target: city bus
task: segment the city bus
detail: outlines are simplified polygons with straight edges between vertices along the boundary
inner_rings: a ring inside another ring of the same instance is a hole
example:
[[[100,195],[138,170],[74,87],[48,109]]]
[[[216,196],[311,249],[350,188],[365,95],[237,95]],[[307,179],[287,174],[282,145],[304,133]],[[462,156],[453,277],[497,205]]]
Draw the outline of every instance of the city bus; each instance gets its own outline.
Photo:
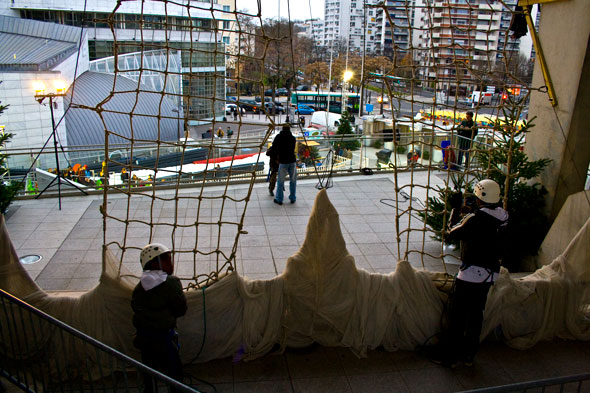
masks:
[[[351,113],[359,113],[360,97],[358,93],[342,92],[334,92],[302,91],[294,91],[291,96],[291,104],[293,105],[304,104],[311,107],[316,111],[326,111],[328,104],[328,97],[330,97],[330,108],[329,112],[336,113],[341,113],[342,109],[342,100],[344,99],[346,107],[345,109]]]

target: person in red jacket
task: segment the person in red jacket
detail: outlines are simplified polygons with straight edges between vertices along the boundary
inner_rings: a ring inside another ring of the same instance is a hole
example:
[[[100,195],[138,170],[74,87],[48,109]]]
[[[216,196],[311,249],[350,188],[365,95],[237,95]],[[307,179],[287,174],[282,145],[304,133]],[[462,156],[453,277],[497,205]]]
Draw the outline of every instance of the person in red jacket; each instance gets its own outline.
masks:
[[[174,267],[170,250],[162,244],[154,243],[145,246],[141,251],[140,260],[143,270],[140,281],[135,288],[132,295],[131,305],[134,312],[133,323],[136,329],[136,337],[133,344],[141,351],[142,363],[182,383],[182,367],[179,355],[178,336],[176,330],[176,320],[187,312],[187,304],[180,280],[173,273]],[[154,391],[154,383],[150,375],[144,374],[144,392],[150,393]]]

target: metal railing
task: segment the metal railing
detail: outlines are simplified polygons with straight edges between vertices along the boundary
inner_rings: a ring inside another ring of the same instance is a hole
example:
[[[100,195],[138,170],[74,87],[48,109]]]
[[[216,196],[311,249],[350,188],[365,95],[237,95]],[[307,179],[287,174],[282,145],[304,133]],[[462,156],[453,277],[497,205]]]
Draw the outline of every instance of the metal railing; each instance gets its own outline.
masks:
[[[457,146],[459,137],[446,132],[414,132],[401,135],[400,139],[394,144],[391,133],[367,135],[351,134],[345,137],[337,135],[308,138],[304,140],[302,136],[298,136],[298,140],[304,144],[313,145],[316,150],[314,157],[302,160],[306,165],[298,170],[299,178],[333,175],[335,176],[361,172],[365,167],[374,170],[391,171],[391,164],[398,170],[410,170],[447,169],[445,142],[451,145]],[[249,161],[246,163],[225,161],[218,169],[214,161],[210,162],[206,170],[201,167],[197,171],[184,163],[181,173],[174,167],[169,170],[164,167],[159,167],[156,181],[159,188],[186,187],[205,181],[211,185],[223,183],[238,183],[250,181],[254,175],[257,181],[265,181],[269,170],[263,153],[258,162]],[[208,152],[202,157],[214,158],[247,153],[258,152],[262,137],[249,135],[236,143],[230,139],[197,140],[188,142],[183,146],[165,146],[172,152],[176,151],[179,159],[184,156],[182,149],[189,151],[201,150]],[[139,192],[141,187],[154,185],[154,181],[147,178],[146,170],[153,170],[153,164],[143,164],[135,159],[147,156],[143,153],[153,150],[160,154],[165,150],[161,147],[155,151],[152,145],[143,144],[134,151],[133,161],[124,165],[128,171],[143,171],[143,177],[123,182],[121,170],[123,164],[118,161],[112,160],[109,165],[108,175],[108,189],[114,191],[131,188],[133,192]],[[24,186],[18,196],[35,197],[56,175],[43,171],[31,171],[23,181],[23,174],[16,173],[6,180],[22,181]],[[64,177],[77,183],[88,192],[100,193],[107,179],[99,175],[100,169],[90,169],[81,177],[76,173],[65,171]],[[470,170],[478,170],[477,151],[490,149],[489,138],[484,134],[473,142]],[[86,146],[71,150],[79,154],[82,150],[88,156],[104,155],[104,147]],[[336,147],[353,141],[357,141],[359,148],[351,153],[345,149],[340,153]],[[79,195],[78,191],[72,188],[67,188],[62,191],[64,195]],[[76,158],[68,162],[70,165],[87,163],[82,159]],[[120,146],[113,146],[114,151],[130,154]],[[56,190],[48,189],[45,196],[56,196]],[[8,155],[20,155],[25,153],[9,150]],[[380,155],[382,150],[387,157]],[[327,154],[332,148],[332,154]]]
[[[58,320],[0,289],[0,374],[25,392],[75,392],[116,391],[131,392],[142,391],[145,386],[145,380],[152,380],[153,392],[199,392],[194,389],[144,365],[130,357],[110,347]]]
[[[483,388],[464,391],[459,393],[495,393],[518,392],[544,392],[548,391],[555,392],[587,392],[590,388],[590,373],[576,375],[552,378],[518,383],[493,387]]]

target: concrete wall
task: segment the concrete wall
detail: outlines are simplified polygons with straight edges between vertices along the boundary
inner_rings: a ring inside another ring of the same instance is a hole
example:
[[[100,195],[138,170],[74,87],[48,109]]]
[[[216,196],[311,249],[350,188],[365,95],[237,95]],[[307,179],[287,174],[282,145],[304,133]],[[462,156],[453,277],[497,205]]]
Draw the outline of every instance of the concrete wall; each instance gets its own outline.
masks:
[[[0,86],[0,100],[3,105],[10,105],[0,118],[1,124],[5,125],[5,131],[15,134],[6,147],[12,149],[17,148],[24,152],[33,152],[39,150],[52,132],[52,125],[49,104],[47,98],[41,106],[34,98],[35,93],[33,86],[34,81],[43,81],[48,89],[52,89],[52,80],[64,78],[59,71],[33,72],[28,73],[16,72],[8,72],[0,73],[0,78],[3,82]],[[9,168],[28,168],[31,164],[30,154],[9,157],[8,164]],[[54,107],[54,115],[57,122],[63,115],[63,99],[58,97]],[[40,167],[54,167],[55,160],[53,154],[41,156]],[[58,135],[65,139],[65,121],[58,126]],[[47,146],[47,152],[53,152],[53,143]]]
[[[551,220],[555,217],[568,195],[583,189],[590,156],[590,56],[588,47],[590,34],[590,0],[568,0],[554,3],[543,4],[539,29],[539,37],[556,93],[558,106],[553,108],[546,93],[535,91],[531,94],[529,117],[537,116],[536,125],[528,136],[525,151],[531,160],[550,157],[553,161],[537,180],[548,189],[547,207]],[[538,88],[545,85],[537,56],[533,78],[533,88]]]

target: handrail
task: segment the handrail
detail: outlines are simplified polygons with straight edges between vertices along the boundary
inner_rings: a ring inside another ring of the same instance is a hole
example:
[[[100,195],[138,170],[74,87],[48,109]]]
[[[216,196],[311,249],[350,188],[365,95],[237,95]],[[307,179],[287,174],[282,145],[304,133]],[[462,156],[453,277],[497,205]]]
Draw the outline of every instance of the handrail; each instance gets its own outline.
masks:
[[[128,388],[137,388],[137,384],[131,384],[129,369],[135,370],[137,375],[149,375],[159,383],[176,391],[186,393],[198,391],[161,373],[114,349],[38,309],[0,288],[0,320],[4,323],[0,323],[0,374],[22,389],[29,392],[46,391],[46,383],[68,384],[91,385],[90,390],[102,390],[112,388],[119,384],[118,388],[128,391]],[[84,347],[88,345],[94,348],[93,354],[97,361],[99,376],[91,375],[88,370],[90,357],[88,350],[85,355],[85,364],[78,364],[82,370],[86,365],[89,380],[83,380],[82,373],[77,373],[79,380],[72,380],[76,370],[69,369],[74,366],[66,361],[67,351],[55,350],[48,353],[47,340],[43,344],[43,350],[33,349],[39,342],[37,334],[45,335],[43,339],[54,339],[48,337],[47,332],[41,329],[41,320],[58,328],[61,346],[66,343],[64,334],[72,345],[77,338]],[[106,357],[110,370],[104,370],[99,360],[101,354]],[[23,347],[32,360],[25,360],[23,356],[9,356],[19,354]],[[32,362],[26,370],[21,370],[18,363],[23,361]],[[123,373],[123,380],[118,380],[115,376],[116,372]],[[33,334],[29,338],[27,326]],[[18,319],[15,314],[15,306],[18,310]],[[61,377],[67,375],[65,382]],[[116,370],[117,363],[122,365]],[[35,319],[38,325],[35,329]],[[28,319],[24,316],[28,313]],[[101,388],[96,387],[102,384]]]
[[[558,386],[562,388],[559,392],[562,392],[565,384],[578,382],[578,384],[576,392],[582,392],[582,383],[585,381],[590,381],[590,373],[584,373],[575,375],[542,379],[540,380],[523,382],[506,385],[468,390],[457,393],[496,393],[515,392],[520,391],[524,392],[529,389],[551,387]]]

